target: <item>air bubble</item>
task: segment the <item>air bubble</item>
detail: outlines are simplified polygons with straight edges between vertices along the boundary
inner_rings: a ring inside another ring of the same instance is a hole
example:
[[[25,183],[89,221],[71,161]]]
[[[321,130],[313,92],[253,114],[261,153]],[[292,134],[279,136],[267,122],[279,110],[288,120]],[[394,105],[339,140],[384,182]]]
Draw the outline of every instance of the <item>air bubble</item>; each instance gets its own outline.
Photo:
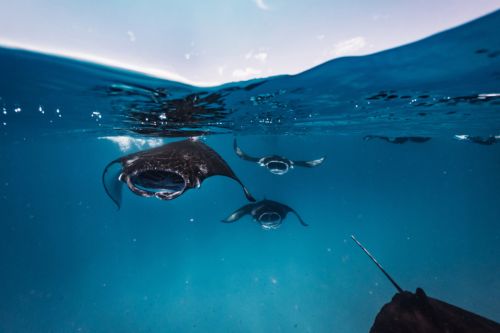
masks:
[[[93,111],[91,115],[92,118],[95,118],[96,121],[99,121],[102,117],[101,113],[97,111]]]

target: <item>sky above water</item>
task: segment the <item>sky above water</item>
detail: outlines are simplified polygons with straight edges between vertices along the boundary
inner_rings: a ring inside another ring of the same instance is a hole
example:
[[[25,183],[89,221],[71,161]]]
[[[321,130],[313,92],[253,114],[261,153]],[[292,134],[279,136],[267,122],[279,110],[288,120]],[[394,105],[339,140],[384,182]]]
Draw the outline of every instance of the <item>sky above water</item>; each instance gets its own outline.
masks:
[[[411,1],[391,0],[370,1],[366,0],[315,0],[301,1],[279,0],[188,0],[181,1],[155,0],[142,1],[116,0],[97,1],[31,0],[0,0],[0,45],[12,46],[65,55],[137,70],[194,84],[207,85],[281,74],[294,74],[336,57],[367,54],[408,43],[479,17],[500,8],[500,0],[415,0]]]

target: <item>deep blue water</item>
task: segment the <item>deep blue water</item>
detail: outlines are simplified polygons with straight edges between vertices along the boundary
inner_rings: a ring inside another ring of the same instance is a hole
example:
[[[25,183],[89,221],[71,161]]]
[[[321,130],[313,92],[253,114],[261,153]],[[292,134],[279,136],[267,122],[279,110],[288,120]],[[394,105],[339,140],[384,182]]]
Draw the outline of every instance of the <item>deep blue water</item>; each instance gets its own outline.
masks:
[[[423,287],[428,294],[500,322],[500,144],[485,145],[455,138],[455,134],[492,138],[500,133],[500,11],[473,22],[409,45],[368,56],[337,59],[295,76],[281,76],[208,88],[194,87],[107,67],[18,50],[0,48],[0,157],[0,332],[367,332],[381,306],[389,301],[395,290],[349,238],[352,233],[362,241],[406,290]],[[247,202],[238,184],[224,177],[208,178],[198,190],[191,190],[171,202],[139,197],[124,188],[122,207],[118,210],[102,188],[101,175],[107,163],[125,154],[196,135],[223,157],[257,199],[273,199],[293,207],[310,226],[305,228],[290,214],[278,230],[264,230],[248,216],[231,225],[220,221]],[[304,160],[326,156],[325,162],[314,169],[296,168],[280,177],[257,165],[239,159],[231,146],[235,135],[244,151],[256,156],[276,154]],[[431,137],[426,143],[392,144],[381,139],[363,140],[366,135]]]

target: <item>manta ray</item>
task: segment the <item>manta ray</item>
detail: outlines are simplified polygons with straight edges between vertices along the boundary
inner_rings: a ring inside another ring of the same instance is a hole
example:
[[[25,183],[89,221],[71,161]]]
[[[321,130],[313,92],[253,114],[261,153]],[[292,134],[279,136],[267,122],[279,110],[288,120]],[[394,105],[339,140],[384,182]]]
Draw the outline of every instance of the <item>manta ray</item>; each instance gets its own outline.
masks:
[[[155,197],[162,200],[171,200],[178,197],[188,190],[194,188],[199,188],[204,180],[212,176],[223,176],[231,178],[240,184],[248,201],[256,201],[252,195],[219,154],[201,141],[194,139],[189,139],[181,141],[173,142],[162,146],[127,155],[111,161],[105,168],[102,177],[102,181],[106,192],[120,209],[121,203],[121,190],[124,182],[130,190],[137,195],[145,197]]]
[[[424,143],[432,139],[429,137],[410,136],[408,137],[391,137],[375,135],[367,135],[362,139],[366,141],[377,139],[383,140],[390,143],[397,144],[403,144],[408,142],[419,143]]]
[[[457,140],[462,141],[467,141],[478,144],[483,145],[491,145],[500,142],[500,135],[492,135],[485,137],[478,136],[462,135],[456,135],[453,137]]]
[[[260,166],[265,167],[272,173],[278,175],[283,175],[296,166],[305,167],[311,168],[319,165],[324,162],[325,157],[309,161],[297,161],[291,160],[285,157],[277,155],[266,156],[262,157],[253,157],[243,152],[237,144],[236,138],[233,142],[233,147],[236,154],[242,159],[248,161],[257,163]]]
[[[245,205],[241,207],[224,220],[221,222],[230,223],[237,221],[245,215],[251,215],[255,221],[259,223],[263,229],[269,230],[270,229],[276,229],[280,227],[283,221],[290,212],[296,215],[300,223],[304,226],[308,226],[296,211],[290,207],[281,203],[274,201],[265,199],[258,202]]]
[[[486,333],[500,333],[500,324],[481,316],[445,302],[427,296],[423,289],[417,288],[415,293],[403,290],[363,245],[354,237],[354,236],[350,236],[362,250],[363,250],[395,287],[398,291],[393,297],[390,303],[384,305],[376,317],[373,325],[369,333]]]

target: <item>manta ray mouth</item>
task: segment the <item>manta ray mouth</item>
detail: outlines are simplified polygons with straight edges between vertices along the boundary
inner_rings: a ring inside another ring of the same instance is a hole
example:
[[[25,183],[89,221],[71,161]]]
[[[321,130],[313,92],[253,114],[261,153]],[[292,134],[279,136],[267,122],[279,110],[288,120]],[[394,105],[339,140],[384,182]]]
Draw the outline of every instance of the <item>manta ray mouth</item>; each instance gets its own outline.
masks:
[[[257,219],[263,229],[270,230],[279,228],[282,222],[282,218],[281,217],[278,213],[274,212],[270,211],[272,212],[265,212],[259,215]]]
[[[285,162],[277,160],[272,160],[268,162],[265,165],[271,173],[278,175],[282,175],[288,172],[289,170],[289,165]]]
[[[127,184],[132,191],[137,194],[142,196],[149,197],[155,196],[156,197],[163,200],[170,200],[176,198],[184,192],[187,186],[187,182],[183,175],[173,170],[165,169],[154,169],[144,169],[137,172],[127,178]]]

